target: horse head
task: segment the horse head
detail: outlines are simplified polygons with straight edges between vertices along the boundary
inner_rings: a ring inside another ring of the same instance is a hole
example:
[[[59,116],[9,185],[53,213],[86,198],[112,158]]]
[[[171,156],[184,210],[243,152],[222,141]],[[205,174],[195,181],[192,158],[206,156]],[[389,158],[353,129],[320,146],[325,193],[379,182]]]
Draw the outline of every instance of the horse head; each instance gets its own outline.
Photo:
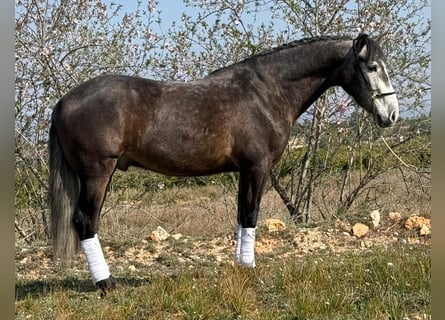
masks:
[[[344,72],[345,76],[342,86],[363,108],[372,114],[377,125],[383,128],[393,126],[399,117],[399,107],[397,97],[390,80],[387,72],[384,54],[377,42],[365,34],[360,34],[353,42],[352,47],[348,54],[348,60]]]

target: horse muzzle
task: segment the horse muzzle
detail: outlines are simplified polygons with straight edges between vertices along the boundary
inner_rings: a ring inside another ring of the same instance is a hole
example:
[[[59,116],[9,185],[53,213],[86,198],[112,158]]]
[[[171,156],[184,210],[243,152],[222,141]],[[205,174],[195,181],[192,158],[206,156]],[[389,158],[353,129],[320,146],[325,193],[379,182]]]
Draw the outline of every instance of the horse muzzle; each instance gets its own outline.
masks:
[[[374,120],[379,127],[384,128],[393,126],[396,122],[399,116],[399,107],[397,98],[395,92],[389,92],[391,93],[382,94],[372,97],[373,111]]]
[[[374,114],[374,119],[377,125],[382,128],[392,127],[396,122],[398,118],[398,112],[396,111],[392,111],[389,116],[382,116],[381,114],[377,113]]]

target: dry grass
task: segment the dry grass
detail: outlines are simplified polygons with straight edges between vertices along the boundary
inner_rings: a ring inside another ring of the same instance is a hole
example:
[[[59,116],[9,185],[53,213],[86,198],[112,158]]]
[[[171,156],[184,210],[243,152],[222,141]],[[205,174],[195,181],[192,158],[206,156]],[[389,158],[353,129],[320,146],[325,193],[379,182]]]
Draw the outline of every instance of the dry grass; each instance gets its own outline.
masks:
[[[236,217],[235,194],[222,187],[216,186],[208,186],[204,187],[180,188],[175,187],[144,195],[134,195],[132,190],[126,192],[125,197],[132,200],[122,200],[122,194],[109,194],[103,210],[101,225],[102,233],[122,237],[122,239],[129,237],[136,240],[146,238],[157,226],[161,226],[172,234],[179,233],[190,236],[220,236],[226,234],[236,226]]]
[[[157,226],[161,226],[171,234],[178,233],[189,236],[198,237],[220,237],[232,233],[236,226],[236,189],[217,185],[209,185],[202,187],[188,187],[163,189],[153,193],[144,194],[137,190],[127,190],[122,193],[109,193],[104,206],[101,224],[101,233],[103,237],[118,238],[124,241],[138,241],[147,237]],[[363,219],[371,210],[378,209],[383,214],[393,211],[400,212],[404,218],[414,214],[430,217],[431,206],[430,197],[430,190],[425,181],[419,184],[418,178],[413,172],[406,172],[403,180],[399,171],[377,178],[367,186],[366,190],[359,196],[349,212],[339,215],[337,211],[339,204],[339,181],[334,179],[324,182],[323,188],[317,188],[318,192],[314,196],[314,202],[309,225],[327,223],[338,218],[345,218],[352,221]],[[291,217],[277,193],[270,186],[264,194],[261,206],[259,218],[260,222],[268,218],[276,218],[284,221],[289,225],[293,224]],[[321,211],[329,221],[324,221],[320,213]],[[418,185],[425,185],[423,189]]]
[[[397,244],[388,246],[376,246],[369,250],[356,250],[337,253],[322,251],[296,258],[292,256],[272,259],[259,255],[258,266],[255,270],[235,267],[227,263],[218,264],[212,263],[177,264],[167,267],[168,273],[158,265],[141,269],[135,274],[126,269],[116,273],[120,287],[102,300],[87,279],[87,274],[68,269],[60,270],[56,273],[48,273],[43,280],[21,280],[17,281],[16,319],[327,319],[407,319],[420,320],[430,320],[430,267],[428,251],[424,245],[408,245]],[[116,264],[111,264],[114,270],[119,269]]]
[[[404,218],[414,213],[429,217],[430,203],[427,195],[390,175],[378,179],[356,204],[355,210],[341,218],[350,222],[358,221],[368,223],[367,210],[378,208],[384,216],[381,229],[374,230],[364,239],[357,239],[336,229],[333,221],[312,221],[310,225],[294,226],[277,194],[272,190],[267,190],[263,199],[257,236],[257,268],[253,270],[233,267],[234,239],[236,220],[236,190],[215,185],[201,187],[165,188],[154,193],[141,194],[138,190],[128,190],[122,193],[110,193],[104,207],[100,233],[105,254],[113,274],[119,281],[119,288],[102,300],[89,279],[85,259],[82,255],[69,265],[52,260],[51,248],[43,241],[26,244],[23,240],[16,243],[16,319],[322,319],[397,319],[430,320],[430,238],[403,229],[402,223],[395,224],[387,220],[388,211],[399,211]],[[178,240],[170,239],[159,244],[146,239],[157,226],[161,226],[171,234],[180,233],[184,236]],[[285,231],[270,235],[260,222],[271,217],[285,221],[288,227]],[[325,194],[318,194],[315,200],[326,205],[335,205],[335,190],[326,189]]]

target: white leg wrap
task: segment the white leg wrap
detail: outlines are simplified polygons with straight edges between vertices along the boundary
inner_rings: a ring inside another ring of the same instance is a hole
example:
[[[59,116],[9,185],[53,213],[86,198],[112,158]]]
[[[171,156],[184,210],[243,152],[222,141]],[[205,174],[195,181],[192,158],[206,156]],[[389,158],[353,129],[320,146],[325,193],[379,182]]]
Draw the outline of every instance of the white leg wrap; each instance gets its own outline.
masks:
[[[99,281],[109,278],[110,276],[109,268],[105,260],[99,240],[96,233],[93,238],[87,239],[81,241],[81,246],[85,255],[93,282],[96,283]]]
[[[238,230],[235,259],[237,263],[244,266],[249,267],[255,267],[254,246],[255,248],[255,228],[243,228],[240,226],[238,226]]]

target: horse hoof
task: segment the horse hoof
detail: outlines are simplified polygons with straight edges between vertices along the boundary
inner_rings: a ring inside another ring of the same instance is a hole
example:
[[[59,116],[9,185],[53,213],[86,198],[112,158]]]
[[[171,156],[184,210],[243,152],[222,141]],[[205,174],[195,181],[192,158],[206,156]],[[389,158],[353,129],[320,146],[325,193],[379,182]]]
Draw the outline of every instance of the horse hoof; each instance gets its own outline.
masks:
[[[100,289],[101,291],[101,298],[103,298],[105,297],[107,293],[116,288],[116,279],[110,275],[110,277],[106,279],[99,281],[96,284],[96,288]]]

